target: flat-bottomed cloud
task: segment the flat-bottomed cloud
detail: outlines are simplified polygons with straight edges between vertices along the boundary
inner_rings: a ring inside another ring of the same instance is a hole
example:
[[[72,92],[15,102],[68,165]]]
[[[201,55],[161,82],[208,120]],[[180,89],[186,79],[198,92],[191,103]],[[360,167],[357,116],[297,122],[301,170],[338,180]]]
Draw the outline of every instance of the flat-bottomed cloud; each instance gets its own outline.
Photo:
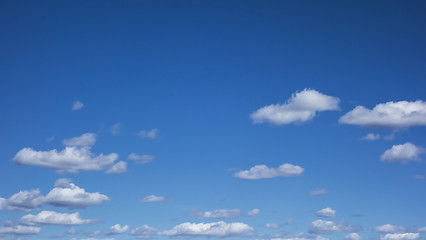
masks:
[[[304,170],[302,167],[286,163],[276,168],[270,168],[265,165],[257,165],[253,167],[248,170],[241,171],[234,174],[235,177],[243,179],[247,179],[252,180],[270,178],[281,177],[285,177],[298,176],[302,174]]]

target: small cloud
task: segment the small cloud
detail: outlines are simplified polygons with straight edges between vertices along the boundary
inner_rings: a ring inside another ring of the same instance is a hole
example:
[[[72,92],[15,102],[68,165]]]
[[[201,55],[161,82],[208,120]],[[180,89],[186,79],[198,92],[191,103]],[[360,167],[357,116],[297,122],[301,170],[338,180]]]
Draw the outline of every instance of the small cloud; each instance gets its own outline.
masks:
[[[137,164],[145,164],[151,162],[153,159],[154,161],[155,156],[151,155],[138,155],[134,153],[131,153],[128,157],[128,159],[133,161]]]
[[[147,130],[143,130],[138,133],[138,135],[144,138],[153,139],[155,139],[157,136],[159,132],[159,130],[157,129],[153,129],[148,131]]]
[[[77,101],[73,103],[72,108],[73,111],[76,111],[84,107],[84,104],[82,102],[78,101]]]
[[[374,227],[374,231],[378,232],[379,233],[393,233],[406,231],[404,227],[390,224],[386,224],[384,225]]]
[[[106,234],[109,235],[121,234],[127,232],[129,230],[129,226],[127,225],[121,226],[120,224],[116,224],[112,226],[107,230]]]
[[[344,239],[347,240],[361,240],[362,238],[359,234],[355,233],[348,233],[350,234],[346,235]]]
[[[45,141],[49,142],[53,141],[55,138],[55,136],[51,136],[45,139],[47,140]]]
[[[425,179],[425,175],[423,175],[417,174],[419,175],[415,175],[414,178],[415,179]]]
[[[284,177],[299,176],[303,173],[304,169],[302,167],[286,163],[276,168],[270,168],[265,165],[257,165],[253,167],[248,170],[241,171],[234,174],[235,177],[243,179],[255,180],[260,179],[280,177]]]
[[[65,146],[74,147],[86,147],[93,146],[96,142],[96,134],[92,133],[84,133],[83,135],[69,139],[65,139],[64,138],[63,143]]]
[[[418,233],[390,233],[383,236],[381,236],[380,239],[383,240],[415,240],[420,238],[420,234]]]
[[[395,134],[393,133],[391,134],[390,134],[386,136],[383,137],[384,140],[390,141],[395,139]]]
[[[332,221],[318,220],[311,222],[309,232],[314,233],[326,233],[330,234],[331,233],[348,232],[356,230],[352,226],[341,223],[336,223]]]
[[[264,225],[269,229],[275,229],[280,228],[280,225],[276,223],[268,223]]]
[[[420,154],[424,152],[424,148],[418,147],[411,143],[407,142],[407,143],[399,145],[395,145],[390,149],[386,150],[380,157],[381,161],[386,163],[391,162],[399,162],[406,163],[410,161],[422,161],[419,157]]]
[[[121,161],[118,162],[109,168],[106,172],[106,173],[111,174],[119,174],[127,171],[127,162]]]
[[[247,216],[251,217],[256,216],[260,213],[260,210],[257,208],[250,210],[247,214]]]
[[[214,238],[237,237],[245,237],[250,236],[254,233],[254,229],[250,226],[244,223],[239,222],[231,223],[227,223],[220,221],[221,222],[203,223],[192,223],[186,222],[178,225],[173,228],[174,229],[162,231],[157,234],[170,237],[187,238]]]
[[[194,217],[198,217],[208,219],[230,218],[232,218],[237,217],[241,215],[241,210],[239,209],[217,209],[215,210],[203,212],[199,212],[198,210],[194,210],[191,212],[191,216]]]
[[[368,134],[360,139],[360,140],[371,141],[377,140],[380,139],[380,135],[378,134],[368,133],[370,134]]]
[[[0,235],[6,234],[11,235],[33,235],[37,234],[41,232],[41,228],[40,227],[24,226],[20,225],[16,225],[14,226],[10,226],[0,227]]]
[[[89,219],[82,219],[80,218],[80,214],[78,212],[72,213],[60,213],[52,211],[43,211],[35,215],[29,214],[22,217],[21,219],[21,223],[27,225],[72,225],[89,224],[95,222],[95,220]]]
[[[132,235],[139,239],[150,239],[152,236],[157,234],[158,232],[156,229],[145,224],[146,225],[144,225],[132,230],[130,233]]]
[[[326,195],[328,192],[328,190],[324,188],[320,188],[312,190],[307,194],[310,195]]]
[[[151,202],[165,202],[166,200],[164,196],[163,196],[150,195],[145,197],[142,199],[138,201],[142,202],[146,202],[144,203]]]
[[[121,123],[117,123],[113,125],[112,125],[109,130],[110,130],[111,134],[114,135],[118,135],[120,133],[122,126],[122,124]]]
[[[316,214],[317,217],[336,217],[336,210],[334,210],[330,208],[326,208],[319,210]]]

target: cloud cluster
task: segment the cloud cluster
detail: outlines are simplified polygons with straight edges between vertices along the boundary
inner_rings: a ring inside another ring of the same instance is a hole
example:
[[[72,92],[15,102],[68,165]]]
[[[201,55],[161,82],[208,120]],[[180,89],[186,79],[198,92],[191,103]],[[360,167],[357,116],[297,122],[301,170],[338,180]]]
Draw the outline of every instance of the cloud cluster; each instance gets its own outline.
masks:
[[[389,233],[384,236],[381,236],[380,240],[415,240],[420,238],[420,234],[418,233]]]
[[[64,140],[65,149],[59,152],[56,149],[48,151],[36,151],[30,148],[24,148],[16,154],[13,160],[15,163],[23,165],[30,165],[54,169],[61,173],[76,173],[82,170],[89,171],[97,171],[112,167],[115,163],[119,154],[113,153],[106,155],[101,154],[96,156],[90,151],[92,146],[96,143],[96,135],[92,133],[86,133],[78,137]]]
[[[292,94],[291,98],[287,100],[287,102],[283,104],[274,104],[263,107],[254,112],[250,116],[254,123],[262,123],[266,122],[278,125],[288,124],[297,122],[302,123],[313,119],[317,112],[331,110],[339,110],[339,98],[328,96],[317,91],[308,89],[303,90],[303,91]]]
[[[229,237],[240,236],[238,237],[250,236],[254,233],[254,229],[250,226],[244,223],[239,222],[231,223],[227,223],[220,221],[221,222],[205,223],[190,223],[188,222],[180,224],[176,226],[172,229],[159,232],[159,235],[162,235],[170,237],[190,238],[193,237],[208,237],[206,238],[214,237],[218,237],[222,238],[225,237]]]
[[[41,232],[41,228],[40,227],[26,226],[18,225],[14,225],[16,226],[8,226],[0,227],[0,235],[4,234],[15,235],[32,235],[37,234]]]
[[[265,165],[257,165],[253,167],[248,170],[246,170],[235,173],[235,177],[243,179],[247,179],[252,180],[270,178],[281,177],[285,177],[298,176],[302,174],[304,170],[302,167],[286,163],[276,168],[270,168]]]
[[[239,209],[217,209],[215,210],[203,212],[200,212],[196,210],[195,210],[191,212],[191,216],[196,217],[198,217],[208,219],[230,218],[241,216],[241,210]]]
[[[371,110],[361,106],[357,106],[351,111],[347,113],[339,119],[339,123],[357,125],[373,128],[405,128],[413,126],[422,126],[426,125],[426,102],[425,102],[419,100],[414,102],[403,101],[395,102],[389,102],[377,105]]]
[[[355,228],[349,225],[344,224],[340,223],[336,223],[332,221],[318,220],[311,222],[311,224],[309,230],[309,232],[314,233],[331,233],[348,232],[353,231],[356,229]]]
[[[106,234],[109,235],[121,234],[127,232],[129,230],[129,226],[127,225],[121,226],[120,224],[116,224],[112,226],[107,230]]]
[[[20,191],[20,192],[13,195],[8,199],[3,204],[7,206],[7,209],[11,210],[24,211],[29,211],[33,209],[37,208],[43,204],[44,202],[44,198],[38,189],[32,189],[34,190],[26,191]]]
[[[77,212],[69,214],[70,213],[60,213],[52,211],[42,211],[36,215],[30,214],[23,216],[20,221],[22,224],[29,225],[76,225],[87,224],[95,222],[97,220],[89,219],[84,219],[80,218],[80,214]]]
[[[419,155],[425,151],[423,148],[418,147],[411,143],[407,142],[407,143],[399,145],[395,145],[390,149],[386,150],[380,157],[381,161],[386,163],[391,162],[401,162],[405,163],[411,161],[420,161]]]
[[[374,231],[375,231],[379,233],[392,233],[401,232],[405,231],[405,227],[401,226],[394,225],[390,224],[387,224],[383,225],[374,227]]]
[[[317,217],[336,217],[336,210],[334,210],[330,208],[326,208],[319,210],[316,214]]]

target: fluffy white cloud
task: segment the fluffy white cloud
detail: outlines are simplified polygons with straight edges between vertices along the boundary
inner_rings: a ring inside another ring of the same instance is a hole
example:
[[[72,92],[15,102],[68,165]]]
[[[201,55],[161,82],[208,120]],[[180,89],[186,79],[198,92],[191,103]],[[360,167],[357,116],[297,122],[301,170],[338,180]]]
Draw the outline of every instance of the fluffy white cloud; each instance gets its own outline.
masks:
[[[37,234],[41,232],[41,228],[40,227],[24,226],[20,225],[16,225],[14,226],[10,226],[0,227],[0,235],[4,234],[17,235],[32,235]]]
[[[326,208],[319,210],[316,214],[317,217],[336,217],[336,210],[334,210],[330,208]]]
[[[235,177],[243,179],[248,179],[252,180],[259,179],[279,177],[283,177],[298,176],[302,174],[304,170],[302,167],[286,163],[276,168],[270,168],[265,165],[257,165],[253,167],[248,170],[246,170],[235,173]]]
[[[383,225],[374,227],[374,231],[378,232],[379,233],[391,233],[402,232],[406,229],[404,227],[390,224],[387,224]]]
[[[377,140],[380,139],[380,135],[378,134],[368,133],[370,134],[368,134],[360,139],[360,140],[371,141]]]
[[[34,190],[26,191],[20,191],[20,192],[13,195],[9,198],[5,204],[7,204],[7,208],[11,210],[28,211],[39,207],[43,204],[44,200],[44,198],[38,189],[32,189]]]
[[[260,213],[260,210],[257,208],[250,210],[247,214],[247,216],[251,217],[256,216]]]
[[[154,160],[155,156],[151,155],[138,155],[134,153],[131,153],[128,157],[128,159],[133,161],[137,164],[145,164]]]
[[[346,235],[344,239],[347,240],[361,240],[362,238],[359,234],[355,233],[348,233],[350,234]]]
[[[316,220],[311,223],[309,231],[312,233],[336,233],[349,231],[353,231],[355,229],[351,226],[339,223],[336,223],[332,221],[318,220]]]
[[[48,151],[36,151],[30,148],[24,148],[17,153],[13,159],[15,163],[25,165],[31,165],[55,169],[63,173],[76,173],[81,170],[92,171],[98,171],[110,167],[114,164],[118,157],[117,153],[113,153],[106,155],[101,154],[96,156],[90,151],[91,147],[95,142],[96,138],[94,134],[86,133],[79,137],[64,140],[64,144],[66,145],[65,149],[59,152],[56,149]]]
[[[338,105],[340,101],[339,98],[325,95],[315,90],[306,89],[302,91],[292,94],[291,98],[287,100],[287,102],[283,104],[274,104],[263,107],[251,114],[251,117],[254,123],[261,123],[268,122],[277,125],[289,124],[296,122],[305,122],[313,119],[317,112],[331,110],[338,110],[339,106]]]
[[[72,183],[64,184],[64,180],[59,179],[55,184],[57,187],[53,188],[46,196],[44,199],[44,203],[59,207],[63,207],[71,209],[80,208],[85,208],[91,206],[98,205],[110,199],[107,196],[98,192],[92,193],[86,192],[85,189],[79,187]],[[61,183],[59,187],[58,185],[58,181]]]
[[[239,209],[217,209],[215,210],[203,212],[196,211],[196,210],[191,212],[191,216],[196,217],[204,218],[209,219],[227,218],[231,218],[240,216],[241,214],[241,210]]]
[[[419,155],[424,152],[424,149],[416,146],[414,144],[407,142],[407,143],[399,145],[395,145],[391,147],[393,148],[387,150],[382,154],[380,158],[382,162],[401,162],[405,163],[411,161],[420,161]]]
[[[221,222],[205,223],[190,223],[188,222],[177,225],[173,229],[159,232],[159,235],[163,235],[171,237],[181,237],[185,238],[198,237],[217,237],[224,238],[222,237],[245,236],[249,236],[254,233],[254,229],[250,226],[244,223],[239,222],[231,223],[227,223],[220,221]]]
[[[144,138],[153,139],[155,139],[157,136],[159,132],[159,130],[157,129],[153,129],[148,131],[147,130],[143,130],[138,133],[138,135]]]
[[[145,197],[142,199],[138,201],[142,202],[165,202],[166,200],[164,196],[163,196],[150,195]]]
[[[77,212],[69,214],[67,213],[60,213],[52,211],[43,211],[35,215],[29,214],[22,217],[21,219],[21,223],[27,225],[74,225],[87,224],[95,222],[95,220],[89,219],[82,219],[80,218],[80,214]]]
[[[156,229],[145,224],[146,225],[144,225],[132,230],[130,234],[140,239],[147,239],[151,238],[152,235],[156,235],[158,231]]]
[[[368,127],[389,128],[404,128],[412,126],[417,126],[426,125],[426,102],[425,102],[419,100],[414,102],[403,101],[395,102],[389,102],[376,105],[372,110],[366,108],[362,106],[358,106],[351,111],[347,113],[339,119],[339,123],[357,125]]]
[[[74,102],[72,106],[72,110],[73,110],[75,111],[80,109],[83,108],[84,104],[82,102],[78,101],[77,101],[75,102]]]
[[[111,174],[117,174],[122,173],[127,171],[127,162],[123,161],[120,161],[118,162],[109,168],[106,172],[106,173]]]
[[[324,188],[318,188],[320,189],[315,189],[310,191],[308,194],[311,195],[324,195],[328,193],[328,190]]]
[[[381,240],[414,240],[420,238],[420,234],[418,233],[389,233],[384,236],[381,236]]]
[[[127,232],[129,230],[129,226],[127,225],[121,226],[120,224],[116,224],[112,226],[107,230],[106,234],[108,235],[119,234],[121,234]]]

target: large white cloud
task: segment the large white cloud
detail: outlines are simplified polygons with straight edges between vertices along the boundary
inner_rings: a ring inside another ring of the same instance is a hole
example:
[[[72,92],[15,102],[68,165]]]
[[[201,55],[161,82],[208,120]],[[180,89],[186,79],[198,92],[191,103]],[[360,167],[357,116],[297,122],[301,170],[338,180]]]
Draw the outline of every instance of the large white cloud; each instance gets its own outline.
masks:
[[[383,225],[374,227],[374,231],[375,231],[379,233],[392,233],[401,232],[405,231],[405,227],[401,226],[394,225],[390,224],[387,224]]]
[[[17,235],[32,235],[37,234],[41,232],[41,228],[40,227],[24,226],[20,225],[16,225],[14,226],[10,226],[0,227],[0,235],[4,234]]]
[[[90,150],[96,139],[94,134],[90,133],[86,133],[81,136],[71,139],[67,139],[63,141],[66,146],[63,150],[58,152],[56,149],[48,151],[37,151],[30,148],[24,148],[17,153],[13,159],[15,163],[25,165],[30,165],[55,169],[59,172],[64,173],[76,173],[81,170],[90,171],[99,171],[113,166],[118,157],[118,154],[112,153],[105,155],[101,154],[96,157]]]
[[[352,226],[340,223],[336,223],[332,221],[318,220],[311,222],[311,224],[309,230],[309,232],[314,233],[335,233],[352,231],[355,229]]]
[[[265,165],[257,165],[253,167],[248,170],[246,170],[235,173],[235,177],[243,179],[248,179],[252,180],[259,179],[279,177],[283,177],[298,176],[302,174],[304,170],[302,167],[286,163],[276,168],[270,168]]]
[[[83,219],[81,218],[79,213],[78,212],[72,213],[60,213],[52,211],[42,211],[36,215],[30,214],[26,215],[21,218],[21,223],[27,225],[74,225],[87,224],[95,222],[95,220],[91,219]]]
[[[382,154],[380,158],[382,162],[403,162],[403,163],[411,161],[420,161],[419,155],[425,151],[423,148],[415,146],[414,144],[407,142],[407,143],[399,145],[395,145],[391,147],[393,148],[387,150]]]
[[[6,204],[8,209],[12,210],[27,211],[40,207],[43,203],[44,202],[44,198],[38,189],[32,189],[34,190],[26,191],[20,191],[20,192],[13,195],[9,198],[5,204]]]
[[[250,115],[254,123],[261,123],[268,122],[276,125],[291,124],[289,123],[299,122],[299,123],[308,121],[314,118],[317,112],[331,110],[339,110],[339,98],[328,96],[317,91],[308,89],[302,90],[304,91],[294,93],[284,104],[274,104],[260,108]]]
[[[106,234],[108,235],[119,234],[121,234],[127,232],[129,230],[129,226],[127,225],[121,226],[120,224],[116,224],[112,226],[107,230]]]
[[[417,126],[426,125],[426,102],[425,102],[419,100],[414,102],[403,101],[395,102],[389,102],[376,105],[372,110],[366,108],[362,106],[357,106],[351,111],[347,113],[339,119],[339,122],[345,124],[349,124],[375,128],[375,127],[382,128],[404,128],[412,126]]]
[[[413,240],[421,238],[419,233],[389,233],[384,236],[381,236],[381,240]]]
[[[200,212],[196,210],[195,210],[191,212],[191,216],[196,217],[204,218],[209,219],[229,218],[237,217],[241,215],[241,210],[239,209],[217,209],[215,210],[203,212]]]
[[[170,237],[180,237],[184,238],[199,237],[218,237],[222,238],[226,237],[243,236],[249,236],[254,233],[254,229],[250,226],[244,223],[239,222],[231,223],[227,223],[220,221],[221,222],[205,223],[190,223],[188,222],[180,224],[176,226],[172,229],[159,232],[159,235],[162,235]]]
[[[334,210],[330,208],[326,208],[319,210],[316,214],[317,217],[336,217],[336,210]]]

